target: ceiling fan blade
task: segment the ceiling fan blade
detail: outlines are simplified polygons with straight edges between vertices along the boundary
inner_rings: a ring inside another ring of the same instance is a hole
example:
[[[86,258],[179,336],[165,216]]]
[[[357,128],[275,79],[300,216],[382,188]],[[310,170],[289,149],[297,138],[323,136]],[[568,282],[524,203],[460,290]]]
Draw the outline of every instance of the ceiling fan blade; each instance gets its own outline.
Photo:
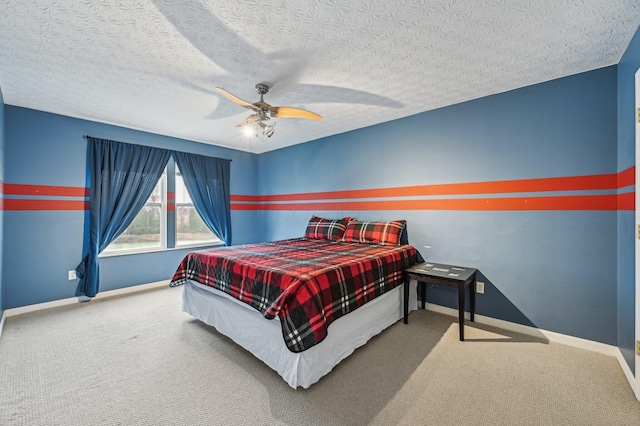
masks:
[[[270,115],[273,118],[298,118],[318,120],[322,120],[322,116],[306,110],[296,108],[288,107],[269,107]]]
[[[228,99],[237,104],[242,106],[253,110],[257,110],[257,107],[251,103],[247,102],[225,90],[225,89],[218,87],[215,89]]]

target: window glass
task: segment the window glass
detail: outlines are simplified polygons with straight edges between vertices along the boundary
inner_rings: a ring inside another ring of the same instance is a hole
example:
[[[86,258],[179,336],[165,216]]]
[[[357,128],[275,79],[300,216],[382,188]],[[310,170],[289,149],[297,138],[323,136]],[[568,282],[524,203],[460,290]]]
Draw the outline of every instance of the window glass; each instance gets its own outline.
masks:
[[[143,250],[155,248],[162,248],[166,246],[166,208],[165,171],[165,175],[160,179],[146,203],[142,208],[134,220],[125,231],[104,250],[106,252]]]
[[[199,245],[211,243],[220,243],[221,241],[206,225],[196,210],[191,199],[177,165],[176,166],[175,191],[176,213],[176,246],[195,245]]]

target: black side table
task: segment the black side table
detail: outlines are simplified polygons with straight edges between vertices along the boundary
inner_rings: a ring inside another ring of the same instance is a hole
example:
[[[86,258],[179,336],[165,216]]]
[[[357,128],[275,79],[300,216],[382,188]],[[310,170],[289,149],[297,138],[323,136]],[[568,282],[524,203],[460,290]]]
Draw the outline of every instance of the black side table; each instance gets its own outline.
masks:
[[[427,262],[414,265],[404,270],[405,277],[404,286],[404,323],[408,324],[408,307],[409,285],[410,279],[414,279],[421,285],[422,303],[422,308],[425,309],[426,291],[426,283],[449,286],[458,288],[459,330],[460,341],[464,341],[464,322],[465,300],[465,287],[469,286],[470,290],[470,320],[474,322],[475,306],[476,284],[476,273],[477,269],[473,268],[432,263]]]

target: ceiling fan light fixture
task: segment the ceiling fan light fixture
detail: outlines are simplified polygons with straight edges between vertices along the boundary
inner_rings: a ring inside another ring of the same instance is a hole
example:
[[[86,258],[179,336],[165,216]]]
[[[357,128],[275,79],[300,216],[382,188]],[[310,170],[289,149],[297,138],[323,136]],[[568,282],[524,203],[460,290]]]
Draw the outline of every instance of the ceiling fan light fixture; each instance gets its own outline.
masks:
[[[251,115],[247,120],[235,127],[240,127],[245,135],[249,137],[252,136],[259,137],[260,131],[264,135],[270,138],[274,133],[274,129],[276,122],[270,125],[266,125],[265,121],[270,119],[268,116],[262,116],[259,120],[252,119]]]
[[[270,138],[274,133],[274,128],[276,123],[274,122],[272,125],[268,126],[264,129],[263,134]]]
[[[274,128],[276,123],[274,122],[270,125],[265,124],[265,122],[263,122],[270,119],[267,117],[263,120],[265,121],[261,120],[256,123],[262,130],[262,134],[265,135],[270,138],[274,133]]]
[[[255,130],[254,126],[246,124],[246,125],[241,126],[243,134],[248,137],[254,136],[254,134],[257,138],[258,134]]]

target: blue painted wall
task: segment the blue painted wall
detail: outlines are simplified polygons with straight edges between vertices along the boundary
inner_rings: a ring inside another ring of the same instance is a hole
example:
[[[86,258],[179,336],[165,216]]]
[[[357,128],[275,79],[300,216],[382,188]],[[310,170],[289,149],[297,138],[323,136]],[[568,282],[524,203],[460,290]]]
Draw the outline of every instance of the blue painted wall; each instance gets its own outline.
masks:
[[[0,202],[1,204],[3,195],[1,190],[4,179],[4,160],[5,138],[5,107],[3,95],[1,87],[0,88]],[[0,208],[0,318],[1,318],[5,308],[4,303],[4,286],[2,276],[3,266],[3,262],[1,261],[3,252],[4,241],[3,224],[4,213],[2,208]]]
[[[607,174],[618,173],[616,114],[617,68],[613,66],[472,101],[260,155],[258,172],[259,190],[263,195],[457,183]],[[365,220],[407,219],[410,241],[427,260],[478,267],[486,284],[485,294],[477,298],[477,313],[484,315],[609,344],[617,344],[617,211],[499,211],[429,210],[263,211],[259,215],[264,240],[301,236],[312,213],[331,218],[349,215]],[[430,287],[428,300],[446,306],[457,307],[456,293],[437,287]]]
[[[630,368],[631,372],[635,372],[635,357],[634,353],[635,331],[635,225],[635,212],[623,211],[618,213],[618,290],[618,345],[623,356]],[[618,169],[623,170],[635,164],[635,74],[640,67],[640,29],[635,35],[618,65],[618,119],[617,123],[618,135]]]
[[[82,136],[87,134],[97,137],[125,142],[172,149],[231,159],[231,194],[255,194],[256,184],[257,156],[249,153],[83,120],[7,105],[5,109],[6,120],[4,181],[8,184],[18,184],[87,187],[86,141]],[[5,309],[65,298],[74,297],[77,282],[66,279],[68,270],[74,269],[81,260],[85,219],[85,211],[24,211],[7,209],[4,213],[4,243],[6,248],[2,255]],[[101,258],[100,263],[100,290],[103,291],[169,279],[187,250],[176,249],[157,253]],[[233,243],[238,244],[256,241],[256,212],[232,211]]]

